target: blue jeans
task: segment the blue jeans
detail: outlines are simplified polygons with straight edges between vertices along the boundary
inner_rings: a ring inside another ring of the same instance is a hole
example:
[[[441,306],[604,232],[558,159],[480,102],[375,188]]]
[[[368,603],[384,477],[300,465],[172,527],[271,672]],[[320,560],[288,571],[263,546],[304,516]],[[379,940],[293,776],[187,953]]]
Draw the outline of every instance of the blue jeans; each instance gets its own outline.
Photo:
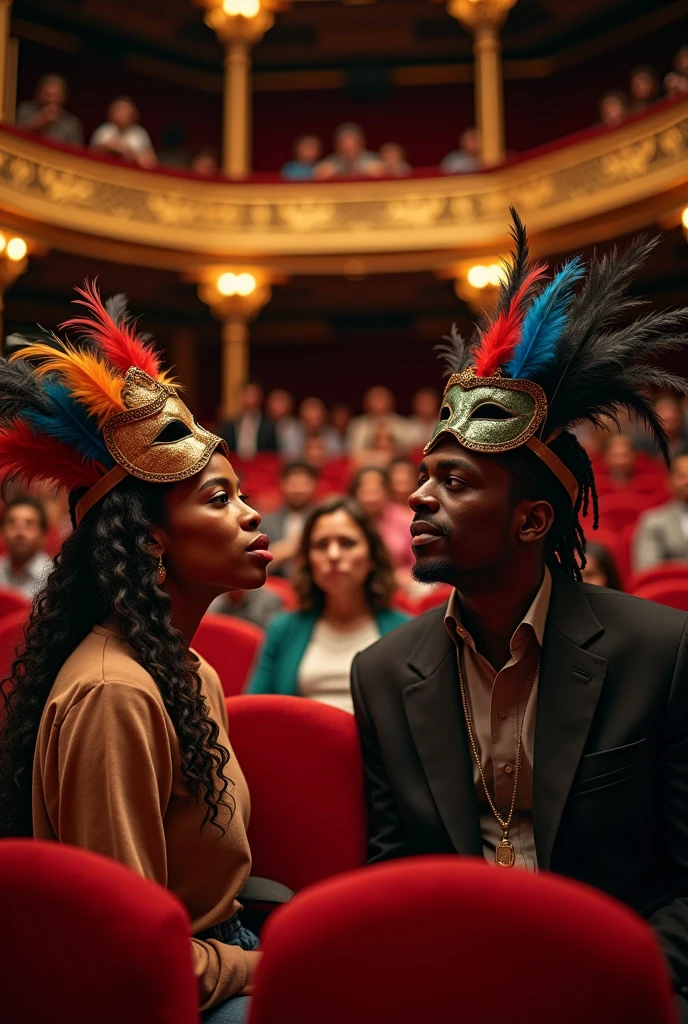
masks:
[[[202,1024],[244,1024],[247,1019],[250,1002],[250,998],[245,996],[235,996],[202,1013]],[[243,927],[237,914],[233,918],[214,929],[217,937],[227,944],[238,946],[249,952],[259,948],[259,939],[253,932]]]

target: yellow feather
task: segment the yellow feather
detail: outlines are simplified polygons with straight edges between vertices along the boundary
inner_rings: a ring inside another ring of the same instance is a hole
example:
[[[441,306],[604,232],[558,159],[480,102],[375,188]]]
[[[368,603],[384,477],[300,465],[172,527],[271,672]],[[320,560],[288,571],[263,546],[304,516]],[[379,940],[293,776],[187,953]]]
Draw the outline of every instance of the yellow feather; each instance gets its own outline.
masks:
[[[126,409],[121,394],[124,383],[124,378],[113,373],[101,359],[89,352],[78,350],[65,343],[61,351],[44,344],[36,343],[12,355],[11,359],[40,357],[43,361],[37,365],[35,372],[40,375],[55,372],[65,386],[69,388],[75,400],[86,407],[97,420],[100,428],[111,415]]]

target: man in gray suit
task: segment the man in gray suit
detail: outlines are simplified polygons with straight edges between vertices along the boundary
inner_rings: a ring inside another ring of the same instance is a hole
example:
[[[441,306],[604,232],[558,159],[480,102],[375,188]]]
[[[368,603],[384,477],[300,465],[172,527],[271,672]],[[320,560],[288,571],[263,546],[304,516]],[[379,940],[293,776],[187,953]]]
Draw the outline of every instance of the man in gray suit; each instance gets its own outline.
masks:
[[[640,518],[634,541],[633,562],[635,571],[641,571],[661,563],[674,560],[688,560],[688,450],[674,456],[670,478],[674,499],[662,506],[648,511]]]

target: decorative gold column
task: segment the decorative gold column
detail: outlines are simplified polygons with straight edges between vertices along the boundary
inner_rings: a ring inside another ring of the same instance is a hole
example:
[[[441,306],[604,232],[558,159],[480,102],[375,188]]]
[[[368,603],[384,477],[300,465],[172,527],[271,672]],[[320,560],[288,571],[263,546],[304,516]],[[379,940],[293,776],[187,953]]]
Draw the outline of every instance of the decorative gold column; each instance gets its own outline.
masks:
[[[503,83],[501,57],[500,29],[508,13],[517,0],[447,0],[447,12],[457,19],[473,35],[475,62],[475,95],[476,125],[480,133],[482,162],[484,166],[493,166],[502,162],[505,154],[503,98]]]
[[[204,20],[214,31],[225,49],[224,72],[223,151],[222,168],[228,176],[235,179],[244,178],[250,171],[251,129],[251,84],[250,79],[251,63],[250,50],[274,23],[275,11],[286,6],[279,0],[195,0],[198,4],[206,9]]]
[[[213,314],[222,324],[222,415],[228,419],[236,417],[240,411],[241,391],[249,375],[249,323],[271,299],[270,278],[264,268],[223,268],[206,268],[198,285],[198,295],[210,308]]]
[[[4,350],[5,329],[4,325],[5,293],[28,268],[28,255],[29,249],[27,243],[22,237],[0,232],[0,349]]]
[[[7,95],[8,75],[11,63],[10,52],[10,29],[12,0],[0,0],[0,116],[1,120],[7,120]]]

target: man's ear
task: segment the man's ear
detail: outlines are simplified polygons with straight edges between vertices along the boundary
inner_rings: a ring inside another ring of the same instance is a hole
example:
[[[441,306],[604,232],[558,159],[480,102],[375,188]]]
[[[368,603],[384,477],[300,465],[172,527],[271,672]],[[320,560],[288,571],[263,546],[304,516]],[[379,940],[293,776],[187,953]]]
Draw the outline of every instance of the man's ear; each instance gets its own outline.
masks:
[[[554,512],[551,505],[542,499],[537,501],[524,503],[523,517],[519,529],[519,539],[525,543],[533,543],[543,540],[553,525],[554,517]]]

